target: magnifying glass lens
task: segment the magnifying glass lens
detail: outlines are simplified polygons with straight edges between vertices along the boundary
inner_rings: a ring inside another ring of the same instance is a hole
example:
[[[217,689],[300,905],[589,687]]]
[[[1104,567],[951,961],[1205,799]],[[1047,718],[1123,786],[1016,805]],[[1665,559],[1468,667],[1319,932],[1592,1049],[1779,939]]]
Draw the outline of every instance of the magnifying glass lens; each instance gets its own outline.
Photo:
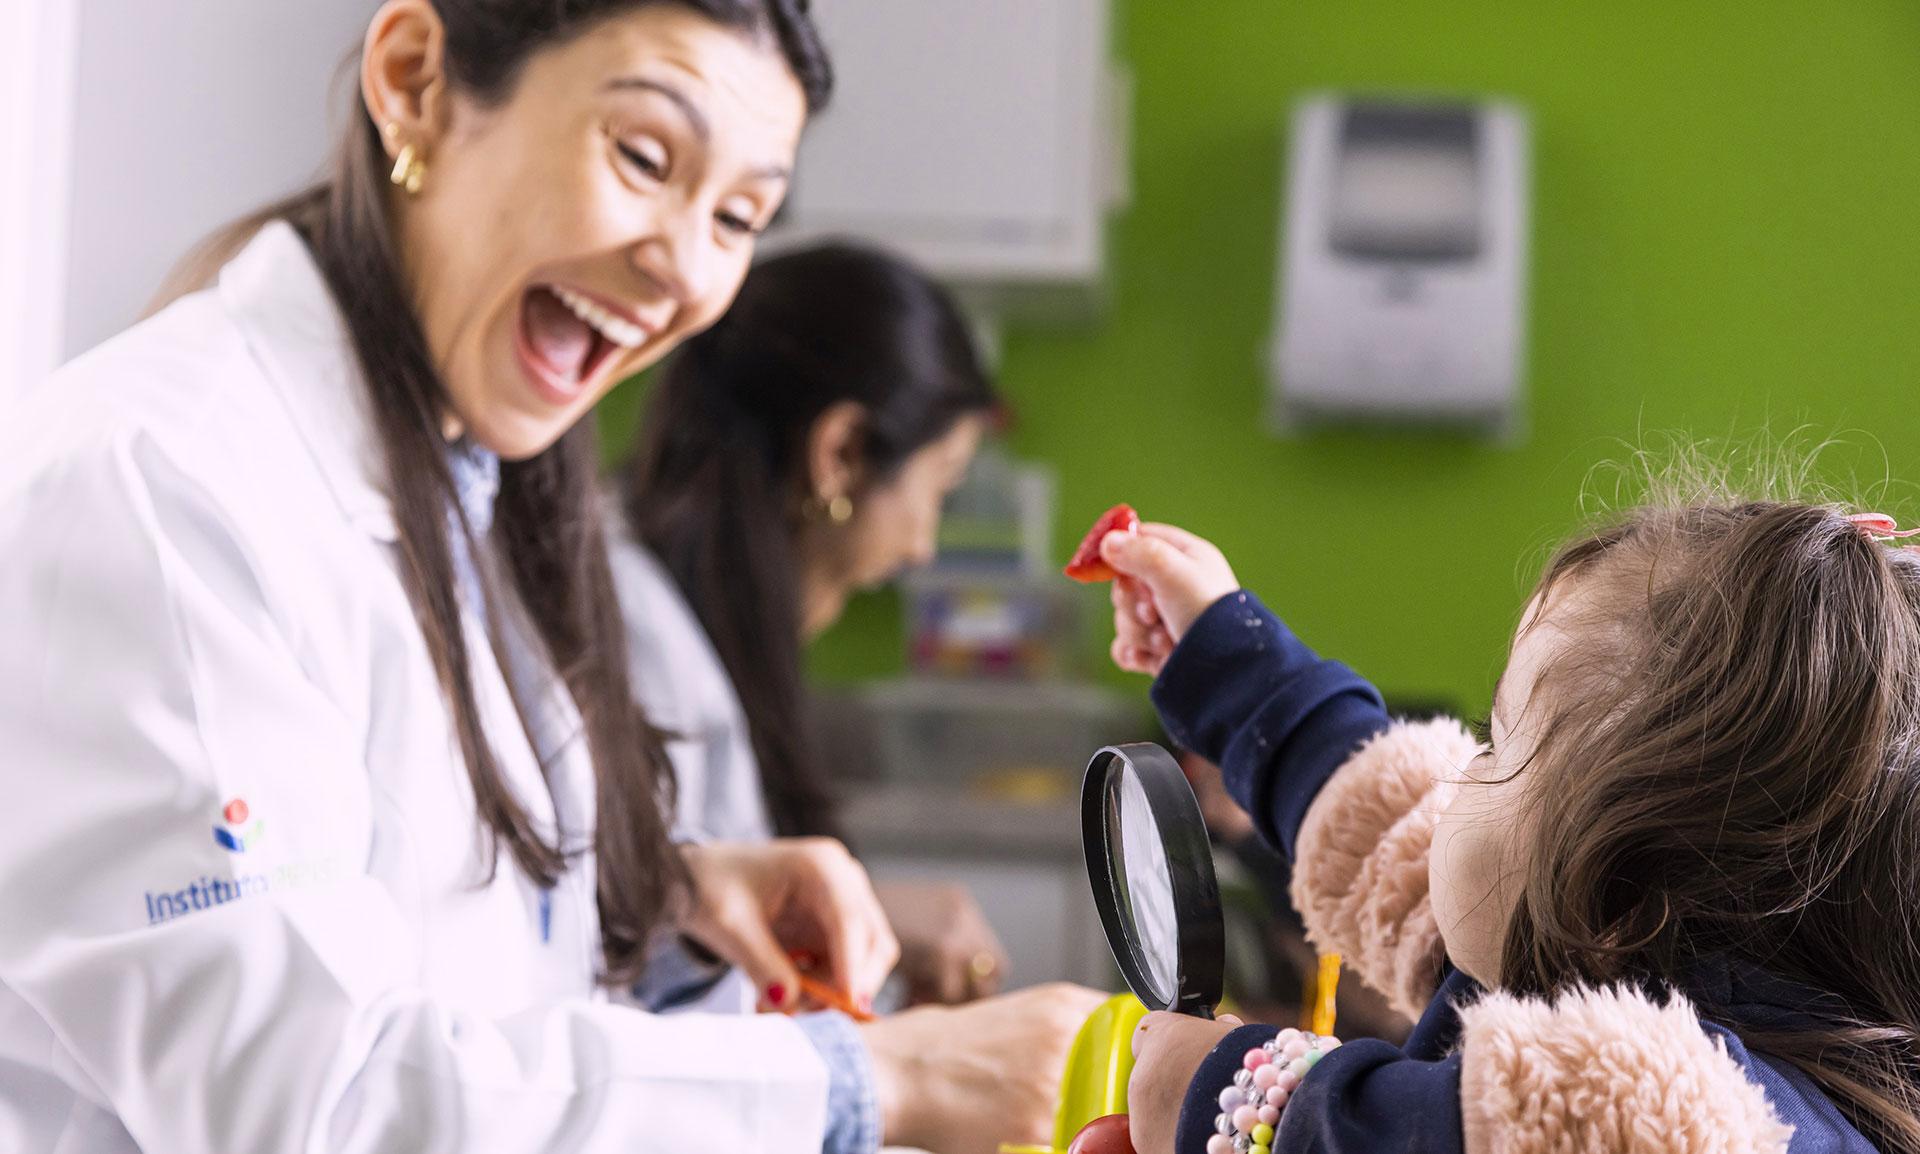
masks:
[[[1172,876],[1160,832],[1138,773],[1128,764],[1116,776],[1118,835],[1110,840],[1119,847],[1116,856],[1122,864],[1128,911],[1134,939],[1153,987],[1162,1001],[1172,1002],[1177,994],[1180,944],[1174,906]]]
[[[1224,929],[1206,830],[1190,786],[1172,756],[1158,746],[1146,743],[1102,748],[1089,765],[1082,795],[1083,844],[1095,900],[1115,959],[1131,990],[1150,1008],[1208,1017],[1220,998],[1224,965]]]

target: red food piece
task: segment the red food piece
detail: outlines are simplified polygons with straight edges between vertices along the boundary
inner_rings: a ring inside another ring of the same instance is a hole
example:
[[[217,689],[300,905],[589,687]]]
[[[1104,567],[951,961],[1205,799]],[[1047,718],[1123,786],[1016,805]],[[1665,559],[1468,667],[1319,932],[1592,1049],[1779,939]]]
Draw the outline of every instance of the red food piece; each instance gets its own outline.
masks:
[[[1140,522],[1139,516],[1130,505],[1120,504],[1111,508],[1100,517],[1083,540],[1064,571],[1069,578],[1085,583],[1109,582],[1117,576],[1113,569],[1100,557],[1100,544],[1110,532],[1137,532]]]
[[[1115,1114],[1093,1119],[1075,1135],[1068,1148],[1068,1154],[1136,1154],[1130,1139],[1129,1116],[1125,1114]]]

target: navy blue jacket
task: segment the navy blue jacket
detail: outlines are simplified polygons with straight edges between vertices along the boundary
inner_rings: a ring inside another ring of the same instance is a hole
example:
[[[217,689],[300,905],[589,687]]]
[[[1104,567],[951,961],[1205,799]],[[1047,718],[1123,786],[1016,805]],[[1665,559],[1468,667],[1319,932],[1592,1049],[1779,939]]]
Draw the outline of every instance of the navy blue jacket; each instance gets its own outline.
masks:
[[[1153,688],[1153,700],[1172,739],[1221,766],[1227,788],[1254,819],[1263,836],[1292,859],[1300,826],[1318,790],[1361,744],[1388,728],[1390,720],[1375,688],[1341,663],[1319,659],[1249,592],[1217,601],[1196,621],[1174,652]],[[1449,966],[1439,989],[1403,1047],[1368,1038],[1347,1043],[1320,1062],[1284,1111],[1273,1149],[1354,1154],[1391,1150],[1463,1154],[1458,1006],[1481,993],[1473,979]],[[1703,1020],[1703,1029],[1724,1039],[1728,1054],[1765,1093],[1778,1117],[1795,1127],[1791,1154],[1869,1154],[1873,1149],[1811,1081],[1791,1065],[1748,1050],[1731,1030]],[[1814,994],[1733,959],[1703,965],[1674,986],[1700,1004],[1741,1007],[1741,1020],[1788,1028],[1807,1023]],[[1244,1052],[1276,1034],[1275,1027],[1249,1025],[1231,1032],[1204,1061],[1187,1095],[1179,1126],[1176,1154],[1200,1154],[1213,1127],[1219,1092],[1230,1082]]]

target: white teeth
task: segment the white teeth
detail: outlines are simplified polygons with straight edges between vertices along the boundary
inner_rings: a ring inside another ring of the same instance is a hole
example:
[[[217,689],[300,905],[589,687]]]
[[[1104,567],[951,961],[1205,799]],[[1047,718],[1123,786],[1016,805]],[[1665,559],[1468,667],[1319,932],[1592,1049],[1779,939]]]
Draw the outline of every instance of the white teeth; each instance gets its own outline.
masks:
[[[593,327],[612,343],[626,349],[637,348],[645,342],[647,332],[639,326],[614,314],[592,300],[559,285],[549,285],[549,291],[578,317]]]

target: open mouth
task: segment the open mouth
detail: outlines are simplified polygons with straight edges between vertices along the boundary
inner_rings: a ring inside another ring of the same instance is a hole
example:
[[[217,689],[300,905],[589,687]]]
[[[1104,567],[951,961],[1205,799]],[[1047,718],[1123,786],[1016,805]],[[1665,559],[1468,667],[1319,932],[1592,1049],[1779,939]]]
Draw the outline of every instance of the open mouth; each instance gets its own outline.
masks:
[[[519,352],[537,380],[555,400],[566,402],[578,397],[620,351],[639,347],[646,340],[646,331],[581,294],[559,285],[536,285],[526,293],[521,306]]]

